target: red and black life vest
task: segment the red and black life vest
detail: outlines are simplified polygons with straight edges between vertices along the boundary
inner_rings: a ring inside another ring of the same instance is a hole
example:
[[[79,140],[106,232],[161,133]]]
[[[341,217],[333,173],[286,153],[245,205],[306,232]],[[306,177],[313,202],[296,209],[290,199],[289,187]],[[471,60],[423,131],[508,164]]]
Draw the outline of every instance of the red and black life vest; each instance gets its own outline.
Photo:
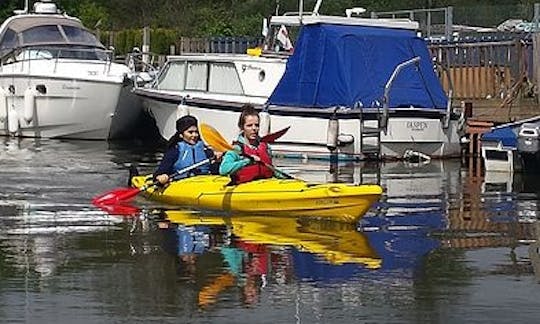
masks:
[[[265,165],[264,163],[271,165],[272,161],[268,153],[268,148],[266,142],[262,142],[256,147],[252,147],[249,145],[245,145],[241,143],[234,143],[241,147],[243,154],[247,156],[251,155],[258,156],[262,162],[254,162],[242,168],[236,172],[234,176],[234,180],[236,184],[247,182],[258,179],[262,179],[271,178],[274,174],[272,170]]]

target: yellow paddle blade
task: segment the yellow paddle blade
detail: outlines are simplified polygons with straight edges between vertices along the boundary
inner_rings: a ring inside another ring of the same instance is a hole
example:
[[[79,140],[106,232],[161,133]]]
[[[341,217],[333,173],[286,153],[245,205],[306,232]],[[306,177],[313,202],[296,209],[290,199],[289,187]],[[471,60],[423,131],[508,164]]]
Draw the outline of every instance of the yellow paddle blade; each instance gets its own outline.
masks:
[[[199,126],[199,130],[203,140],[205,142],[215,150],[215,151],[222,152],[233,150],[233,146],[227,142],[216,129],[211,126],[207,124],[201,123]]]

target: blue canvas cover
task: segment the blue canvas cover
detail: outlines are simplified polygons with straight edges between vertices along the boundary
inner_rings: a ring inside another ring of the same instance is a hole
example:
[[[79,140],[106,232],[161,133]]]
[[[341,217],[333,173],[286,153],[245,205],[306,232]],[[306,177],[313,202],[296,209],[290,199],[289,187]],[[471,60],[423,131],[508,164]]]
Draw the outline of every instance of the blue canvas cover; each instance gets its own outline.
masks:
[[[497,128],[487,133],[484,133],[481,137],[481,141],[487,141],[502,142],[504,147],[517,147],[517,136],[513,129],[513,126],[506,126],[508,127]]]
[[[381,107],[384,87],[397,65],[416,56],[420,56],[419,69],[414,65],[407,66],[396,78],[390,91],[390,99],[389,104],[390,108],[403,107],[430,108],[446,109],[447,98],[436,74],[425,41],[417,36],[414,31],[376,27],[338,25],[327,24],[315,24],[302,27],[293,55],[289,58],[284,75],[269,99],[270,104],[288,106],[325,108],[335,106],[354,107],[355,103],[361,103],[361,107]]]

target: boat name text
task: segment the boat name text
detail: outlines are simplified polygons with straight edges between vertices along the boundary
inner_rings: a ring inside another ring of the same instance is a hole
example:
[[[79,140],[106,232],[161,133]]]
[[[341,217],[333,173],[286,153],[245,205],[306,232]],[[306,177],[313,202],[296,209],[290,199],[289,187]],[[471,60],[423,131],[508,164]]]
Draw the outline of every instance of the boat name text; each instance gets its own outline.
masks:
[[[73,90],[79,90],[80,88],[79,86],[75,85],[71,85],[63,84],[62,87],[62,89]]]
[[[417,121],[410,121],[406,123],[406,126],[407,128],[412,130],[413,131],[424,131],[428,126],[427,122]]]

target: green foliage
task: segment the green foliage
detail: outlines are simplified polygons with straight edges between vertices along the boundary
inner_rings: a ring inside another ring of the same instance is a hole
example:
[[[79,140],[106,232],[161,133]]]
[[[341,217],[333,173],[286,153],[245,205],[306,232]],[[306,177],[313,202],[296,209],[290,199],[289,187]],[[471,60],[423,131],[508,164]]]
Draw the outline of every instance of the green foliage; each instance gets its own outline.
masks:
[[[143,40],[143,29],[126,29],[121,31],[115,32],[107,31],[100,34],[100,41],[107,46],[114,45],[117,54],[125,54],[131,52],[135,46],[142,50]],[[180,33],[178,31],[170,29],[157,28],[150,30],[151,50],[153,53],[164,54],[168,54],[171,45],[176,44],[180,37]]]
[[[298,0],[131,0],[55,0],[59,7],[70,15],[79,17],[87,28],[94,29],[99,22],[98,29],[105,30],[142,29],[145,25],[155,29],[170,29],[183,36],[260,36],[262,18],[274,14],[278,4],[280,14],[298,10]],[[440,8],[454,5],[454,23],[459,24],[493,26],[509,18],[531,19],[534,0],[399,0],[324,0],[320,9],[320,14],[343,14],[346,8],[362,6],[369,11],[388,11],[425,8]],[[25,0],[0,0],[0,22],[12,15],[14,9],[22,9]],[[317,0],[304,0],[304,11],[311,11]],[[122,41],[126,43],[139,42],[140,37],[129,36],[127,32]],[[158,42],[164,42],[173,36],[157,36]],[[30,0],[30,8],[36,0]]]

